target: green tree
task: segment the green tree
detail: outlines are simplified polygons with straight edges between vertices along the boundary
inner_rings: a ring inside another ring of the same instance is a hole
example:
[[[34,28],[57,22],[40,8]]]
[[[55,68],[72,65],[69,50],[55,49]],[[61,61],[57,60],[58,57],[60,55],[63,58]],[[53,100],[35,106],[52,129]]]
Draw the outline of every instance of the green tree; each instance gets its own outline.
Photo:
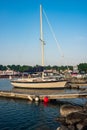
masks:
[[[83,72],[83,70],[86,74],[87,72],[87,63],[80,63],[78,66],[79,72]]]
[[[0,65],[0,70],[2,70],[2,71],[7,69],[7,67],[6,66]]]

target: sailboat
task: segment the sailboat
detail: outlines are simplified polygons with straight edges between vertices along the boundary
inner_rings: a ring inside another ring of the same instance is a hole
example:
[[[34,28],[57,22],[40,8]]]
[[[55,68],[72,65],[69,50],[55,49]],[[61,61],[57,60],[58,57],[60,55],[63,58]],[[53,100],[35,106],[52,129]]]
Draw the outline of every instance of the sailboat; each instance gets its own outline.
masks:
[[[64,88],[66,83],[66,81],[64,80],[59,80],[54,77],[52,78],[48,77],[44,77],[44,70],[42,73],[42,77],[38,77],[32,78],[31,77],[27,78],[23,78],[19,79],[21,78],[11,80],[11,84],[15,87],[22,88],[32,88],[39,89],[37,88],[42,89],[46,89],[51,88],[49,89],[60,88]],[[40,40],[42,47],[42,65],[44,68],[44,42],[43,37],[42,22],[42,5],[40,5]]]

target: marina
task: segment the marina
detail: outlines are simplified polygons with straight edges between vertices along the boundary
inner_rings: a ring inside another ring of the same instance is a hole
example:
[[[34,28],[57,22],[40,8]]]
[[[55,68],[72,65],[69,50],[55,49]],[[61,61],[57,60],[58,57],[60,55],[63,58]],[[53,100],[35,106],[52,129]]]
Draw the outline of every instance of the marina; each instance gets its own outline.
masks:
[[[59,89],[33,89],[17,88],[15,86],[15,88],[10,84],[10,80],[8,79],[0,79],[0,80],[2,84],[0,85],[2,86],[0,90],[0,97],[10,98],[15,99],[23,99],[31,101],[35,101],[35,98],[39,97],[38,98],[39,101],[43,101],[44,99],[44,97],[48,97],[49,101],[54,100],[68,99],[77,98],[87,98],[87,87],[86,87],[87,85],[85,84],[79,84],[79,86],[78,88],[78,84],[69,84],[71,85],[71,89],[68,84],[65,88]],[[8,90],[7,87],[4,85],[6,84],[10,87],[9,88]]]
[[[0,1],[0,46],[0,96],[0,130],[87,130],[87,49],[87,32],[87,4],[85,0],[81,1],[61,1],[57,0],[53,1],[42,1],[38,0],[38,2],[34,0],[32,1]]]
[[[40,128],[40,129],[51,130],[51,129],[53,130],[57,129],[60,125],[56,119],[60,114],[60,106],[63,104],[72,104],[83,105],[86,103],[87,99],[87,93],[85,90],[77,89],[65,89],[67,88],[61,89],[23,89],[15,88],[10,84],[10,80],[8,79],[0,79],[0,106],[1,118],[2,118],[0,121],[1,122],[0,127],[1,129],[6,128],[10,129],[9,130],[14,128],[15,129],[22,129],[23,127],[30,130],[34,130]],[[43,101],[44,97],[48,97],[49,101],[46,103]],[[38,98],[39,98],[39,100],[35,100]],[[14,120],[14,119],[16,119],[15,123]],[[85,88],[87,87],[85,86],[84,86]],[[16,123],[17,125],[14,124]],[[10,121],[10,125],[9,123]],[[10,119],[7,119],[8,118]]]

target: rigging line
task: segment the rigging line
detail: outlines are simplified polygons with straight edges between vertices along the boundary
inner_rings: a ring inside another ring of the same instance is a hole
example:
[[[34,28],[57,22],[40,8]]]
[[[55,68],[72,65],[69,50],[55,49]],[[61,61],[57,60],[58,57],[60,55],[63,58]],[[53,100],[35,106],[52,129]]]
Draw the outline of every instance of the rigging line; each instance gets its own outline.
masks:
[[[44,10],[43,11],[43,12],[48,24],[51,32],[55,41],[56,41],[57,46],[61,56],[64,57],[64,55],[59,44],[57,40],[54,32],[50,23],[46,14]]]
[[[60,46],[58,41],[57,40],[56,36],[53,30],[51,25],[45,12],[43,8],[43,13],[46,19],[49,26],[51,32],[55,41],[56,41],[57,47],[59,51],[61,56],[63,59],[64,61],[64,54]],[[67,64],[67,69],[69,69],[68,66]]]

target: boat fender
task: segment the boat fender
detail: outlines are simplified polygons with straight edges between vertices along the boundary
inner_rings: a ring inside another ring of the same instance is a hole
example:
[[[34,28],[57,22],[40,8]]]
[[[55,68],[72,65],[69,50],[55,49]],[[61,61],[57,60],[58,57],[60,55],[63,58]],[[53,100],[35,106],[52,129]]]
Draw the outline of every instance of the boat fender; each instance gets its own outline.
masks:
[[[28,95],[28,99],[31,101],[33,101],[33,98],[32,97]]]
[[[47,103],[49,102],[49,99],[46,95],[43,100],[46,104]]]
[[[38,95],[37,97],[36,95],[35,100],[37,102],[40,100]]]

